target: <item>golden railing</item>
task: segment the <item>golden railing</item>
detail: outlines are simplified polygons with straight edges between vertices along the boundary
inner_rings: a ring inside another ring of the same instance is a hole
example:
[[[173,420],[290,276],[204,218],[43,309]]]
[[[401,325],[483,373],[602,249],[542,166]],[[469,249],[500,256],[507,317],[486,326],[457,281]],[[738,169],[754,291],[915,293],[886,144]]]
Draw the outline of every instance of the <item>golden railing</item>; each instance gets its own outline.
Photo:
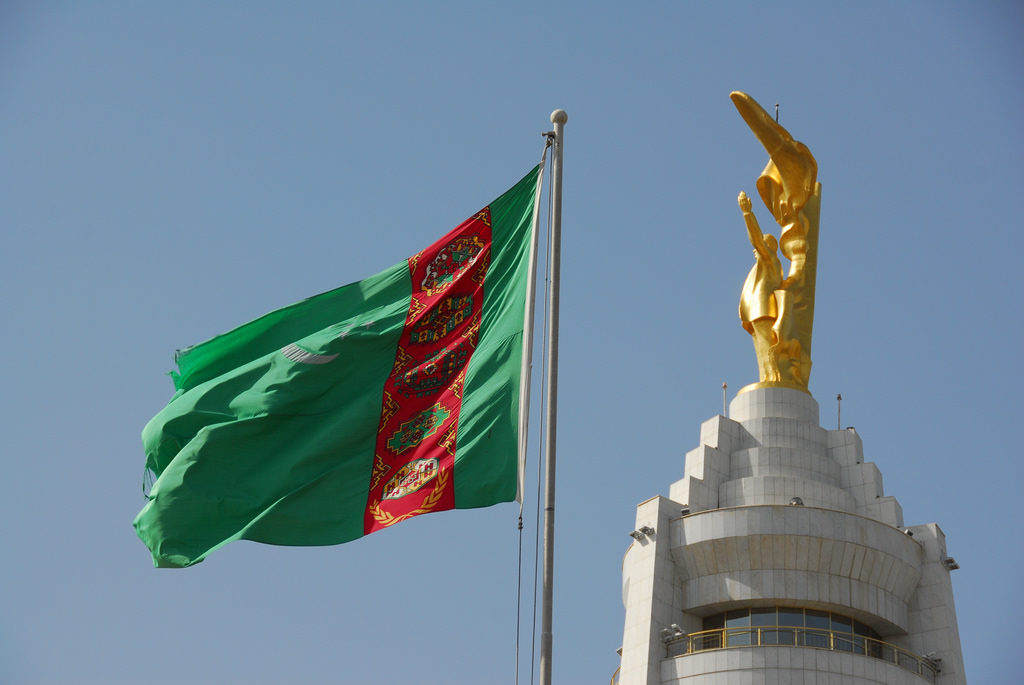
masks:
[[[716,629],[674,636],[666,640],[667,654],[669,658],[711,650],[758,646],[788,646],[816,648],[855,653],[886,661],[922,677],[929,682],[934,683],[938,669],[935,662],[888,643],[862,635],[814,628],[785,626],[748,626]]]

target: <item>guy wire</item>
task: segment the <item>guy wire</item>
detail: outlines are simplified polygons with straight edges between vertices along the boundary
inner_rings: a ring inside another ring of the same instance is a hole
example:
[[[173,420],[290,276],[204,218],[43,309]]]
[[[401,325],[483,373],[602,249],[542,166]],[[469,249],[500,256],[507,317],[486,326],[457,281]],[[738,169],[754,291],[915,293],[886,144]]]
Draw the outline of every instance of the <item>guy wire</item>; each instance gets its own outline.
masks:
[[[521,492],[520,496],[518,520],[517,524],[518,536],[517,582],[515,657],[514,679],[515,685],[519,685],[521,623],[522,577],[523,512],[523,504],[526,494]],[[533,614],[531,629],[534,645],[531,649],[531,685],[533,681],[533,652],[535,648],[536,630],[536,587],[537,565],[536,556],[537,550],[535,541],[535,559],[533,601]],[[543,151],[540,165],[542,175],[545,168],[547,151],[552,146],[552,136],[545,133],[546,142]],[[539,455],[541,448],[538,442],[538,460],[537,515],[539,519],[540,483],[540,460]],[[542,375],[546,369],[545,358],[546,350],[542,355]],[[541,417],[541,430],[537,435],[543,435],[543,418],[544,414],[542,408]],[[544,333],[546,336],[546,302],[545,305],[545,318]],[[550,213],[551,194],[549,185],[549,217]],[[523,343],[533,345],[532,339]],[[545,285],[545,301],[547,294],[547,285]],[[528,413],[531,408],[526,407]],[[535,535],[539,534],[537,528]]]

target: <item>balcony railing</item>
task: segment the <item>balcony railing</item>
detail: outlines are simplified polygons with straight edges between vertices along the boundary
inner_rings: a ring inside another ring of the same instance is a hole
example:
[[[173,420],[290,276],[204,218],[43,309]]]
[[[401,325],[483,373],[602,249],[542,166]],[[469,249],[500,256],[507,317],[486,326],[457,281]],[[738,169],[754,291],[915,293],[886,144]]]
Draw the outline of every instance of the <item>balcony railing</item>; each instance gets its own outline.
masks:
[[[892,663],[903,669],[920,676],[934,684],[938,668],[932,660],[918,656],[894,645],[862,635],[814,628],[782,626],[748,626],[716,629],[671,637],[666,641],[668,658],[711,650],[758,646],[791,646],[817,648],[856,653]]]

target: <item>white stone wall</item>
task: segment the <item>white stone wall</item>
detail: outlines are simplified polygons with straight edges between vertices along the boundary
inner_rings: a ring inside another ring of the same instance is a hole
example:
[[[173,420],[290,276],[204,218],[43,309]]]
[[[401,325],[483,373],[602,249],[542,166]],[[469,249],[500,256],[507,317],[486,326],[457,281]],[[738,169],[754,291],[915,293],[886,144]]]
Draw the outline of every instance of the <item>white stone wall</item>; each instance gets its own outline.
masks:
[[[964,666],[955,608],[950,572],[943,564],[943,560],[948,558],[944,534],[937,524],[933,523],[910,527],[915,539],[923,545],[925,560],[922,570],[922,576],[910,605],[908,635],[904,643],[907,649],[918,654],[932,654],[941,660],[940,678],[936,680],[937,685],[953,685],[965,682]]]
[[[908,626],[908,605],[921,577],[922,546],[903,532],[869,518],[839,511],[788,505],[772,505],[718,509],[677,518],[671,522],[672,556],[683,589],[686,611],[704,616],[738,606],[777,605],[826,608],[844,607],[843,613],[868,623],[881,632],[904,632]]]
[[[884,495],[882,475],[875,463],[865,463],[862,440],[854,429],[827,431],[827,453],[831,461],[840,466],[840,486],[853,496],[857,513],[870,517],[896,527],[904,527],[902,509],[894,497]]]
[[[907,536],[898,500],[884,494],[881,473],[875,464],[865,461],[862,440],[853,429],[825,430],[818,425],[818,405],[808,393],[784,388],[758,388],[741,392],[730,404],[730,418],[717,416],[701,424],[699,447],[687,453],[683,478],[670,486],[668,498],[656,497],[638,506],[636,524],[656,530],[630,546],[623,561],[623,598],[626,614],[619,681],[621,685],[654,685],[660,683],[760,683],[899,684],[925,682],[918,676],[868,656],[810,648],[770,646],[717,650],[667,659],[663,631],[674,624],[688,633],[702,630],[702,617],[737,607],[781,605],[831,610],[864,622],[880,633],[885,640],[919,655],[931,654],[942,660],[937,685],[962,685],[965,681],[944,537],[935,524],[913,527]],[[797,496],[804,506],[789,504]]]
[[[644,535],[630,546],[623,561],[623,600],[626,611],[619,679],[621,683],[654,683],[658,681],[661,662],[665,655],[665,646],[659,631],[682,620],[683,607],[678,575],[671,557],[670,520],[679,513],[679,504],[662,497],[653,497],[637,507],[636,530],[646,526],[654,530],[652,534]],[[700,629],[691,623],[686,630]]]

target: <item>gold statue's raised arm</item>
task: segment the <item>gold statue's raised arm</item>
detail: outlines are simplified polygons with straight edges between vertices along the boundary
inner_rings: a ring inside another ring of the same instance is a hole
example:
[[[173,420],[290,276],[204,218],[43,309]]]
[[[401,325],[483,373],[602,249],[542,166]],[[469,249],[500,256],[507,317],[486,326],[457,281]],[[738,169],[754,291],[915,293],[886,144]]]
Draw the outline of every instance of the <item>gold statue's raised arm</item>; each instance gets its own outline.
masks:
[[[783,277],[781,264],[777,254],[777,240],[770,234],[763,234],[756,219],[751,210],[751,201],[744,192],[740,192],[738,201],[744,217],[749,237],[754,250],[755,264],[751,269],[744,284],[740,299],[739,312],[743,327],[752,335],[762,381],[780,381],[780,375],[776,355],[776,338],[773,329],[778,317],[778,307],[775,293],[782,287]]]
[[[779,264],[774,254],[774,237],[761,232],[745,193],[740,193],[740,204],[751,241],[755,248],[755,264],[748,276],[741,295],[740,317],[744,327],[753,337],[762,383],[781,384],[807,390],[810,371],[821,187],[817,180],[817,164],[809,149],[802,142],[797,141],[748,95],[737,91],[730,96],[741,115],[769,154],[770,160],[757,181],[759,194],[781,228],[778,246],[790,263],[789,274],[783,279],[780,274],[777,284],[769,264],[772,258]],[[763,331],[769,320],[771,324],[769,336]],[[770,248],[770,257],[759,246]],[[771,287],[771,298],[764,294]]]

